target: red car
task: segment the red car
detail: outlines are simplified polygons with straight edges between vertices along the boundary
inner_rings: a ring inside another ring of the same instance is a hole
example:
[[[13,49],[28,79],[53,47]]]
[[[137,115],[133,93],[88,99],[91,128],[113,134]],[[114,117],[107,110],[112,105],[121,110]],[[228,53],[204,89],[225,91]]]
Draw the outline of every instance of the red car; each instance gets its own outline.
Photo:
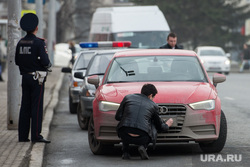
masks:
[[[139,50],[122,51],[115,54],[108,67],[102,81],[96,76],[91,76],[88,80],[89,83],[94,84],[97,88],[93,105],[93,115],[90,120],[88,131],[89,144],[91,151],[95,154],[102,154],[104,150],[107,146],[111,146],[120,142],[116,132],[117,121],[115,119],[115,114],[121,101],[127,94],[140,93],[141,88],[146,83],[150,83],[155,85],[158,91],[154,101],[159,107],[159,115],[164,119],[169,119],[170,117],[174,119],[174,123],[167,133],[159,133],[157,139],[157,143],[178,142],[187,142],[194,141],[199,143],[201,149],[205,152],[220,152],[223,148],[226,141],[227,131],[227,124],[225,116],[221,108],[221,102],[216,89],[217,83],[223,82],[227,79],[224,75],[215,73],[213,76],[213,81],[210,80],[199,58],[195,52],[186,50],[156,49]]]

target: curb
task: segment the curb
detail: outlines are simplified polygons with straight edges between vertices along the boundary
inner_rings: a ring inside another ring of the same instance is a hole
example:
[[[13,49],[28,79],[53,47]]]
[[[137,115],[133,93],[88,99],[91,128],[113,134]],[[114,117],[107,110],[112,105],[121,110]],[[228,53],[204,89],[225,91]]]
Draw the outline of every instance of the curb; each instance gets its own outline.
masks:
[[[51,124],[53,118],[54,110],[58,102],[59,92],[60,87],[61,89],[62,82],[64,75],[62,72],[60,75],[60,77],[53,91],[52,97],[46,109],[45,110],[45,114],[42,126],[42,133],[44,137],[45,138],[47,139],[49,135],[50,124]],[[28,166],[33,167],[42,167],[43,163],[43,159],[45,147],[46,144],[44,143],[34,143],[36,144],[31,144],[33,145],[30,154],[30,161]]]

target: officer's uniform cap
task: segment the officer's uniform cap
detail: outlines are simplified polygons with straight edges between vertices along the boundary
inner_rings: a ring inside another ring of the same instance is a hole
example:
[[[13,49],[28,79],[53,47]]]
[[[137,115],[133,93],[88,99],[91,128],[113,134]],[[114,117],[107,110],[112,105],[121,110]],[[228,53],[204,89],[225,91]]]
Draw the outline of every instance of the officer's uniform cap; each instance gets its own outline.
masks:
[[[39,20],[37,16],[35,14],[31,13],[29,13],[25,14],[21,19],[20,22],[20,26],[22,29],[23,30],[29,32],[27,31],[31,31],[35,30],[35,29],[38,25]]]

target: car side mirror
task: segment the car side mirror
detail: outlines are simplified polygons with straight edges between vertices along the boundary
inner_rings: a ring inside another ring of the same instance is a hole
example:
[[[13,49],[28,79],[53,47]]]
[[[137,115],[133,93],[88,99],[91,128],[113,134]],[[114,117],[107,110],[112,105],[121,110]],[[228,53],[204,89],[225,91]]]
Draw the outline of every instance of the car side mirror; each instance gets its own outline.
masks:
[[[73,70],[69,67],[63,67],[61,70],[61,72],[66,73],[71,73],[72,71]]]
[[[216,87],[218,83],[221,83],[225,81],[226,80],[226,76],[222,74],[216,73],[213,75],[213,85]]]
[[[74,77],[80,79],[84,79],[85,77],[83,74],[83,72],[75,72],[74,75]]]
[[[96,88],[99,86],[100,80],[98,75],[95,75],[88,77],[88,80],[87,78],[88,83],[95,85]]]
[[[230,53],[226,53],[226,57],[230,58],[231,56],[231,54]]]

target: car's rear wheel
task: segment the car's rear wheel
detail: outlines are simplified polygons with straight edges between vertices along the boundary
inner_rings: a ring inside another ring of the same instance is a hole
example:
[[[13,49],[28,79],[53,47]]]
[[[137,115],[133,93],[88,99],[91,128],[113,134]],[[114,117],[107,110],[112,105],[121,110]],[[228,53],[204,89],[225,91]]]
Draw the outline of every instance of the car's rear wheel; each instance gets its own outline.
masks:
[[[227,135],[227,123],[226,118],[223,111],[221,111],[221,115],[220,128],[219,136],[217,140],[207,143],[203,142],[199,143],[201,150],[206,153],[217,153],[221,151],[224,147],[226,141]]]
[[[229,72],[225,72],[225,75],[229,75]]]
[[[69,105],[70,113],[75,114],[77,111],[77,107],[78,103],[73,103],[72,97],[71,97],[69,93]]]
[[[83,116],[81,104],[79,102],[77,109],[77,113],[78,123],[81,129],[86,130],[87,130],[89,122],[89,118]]]

